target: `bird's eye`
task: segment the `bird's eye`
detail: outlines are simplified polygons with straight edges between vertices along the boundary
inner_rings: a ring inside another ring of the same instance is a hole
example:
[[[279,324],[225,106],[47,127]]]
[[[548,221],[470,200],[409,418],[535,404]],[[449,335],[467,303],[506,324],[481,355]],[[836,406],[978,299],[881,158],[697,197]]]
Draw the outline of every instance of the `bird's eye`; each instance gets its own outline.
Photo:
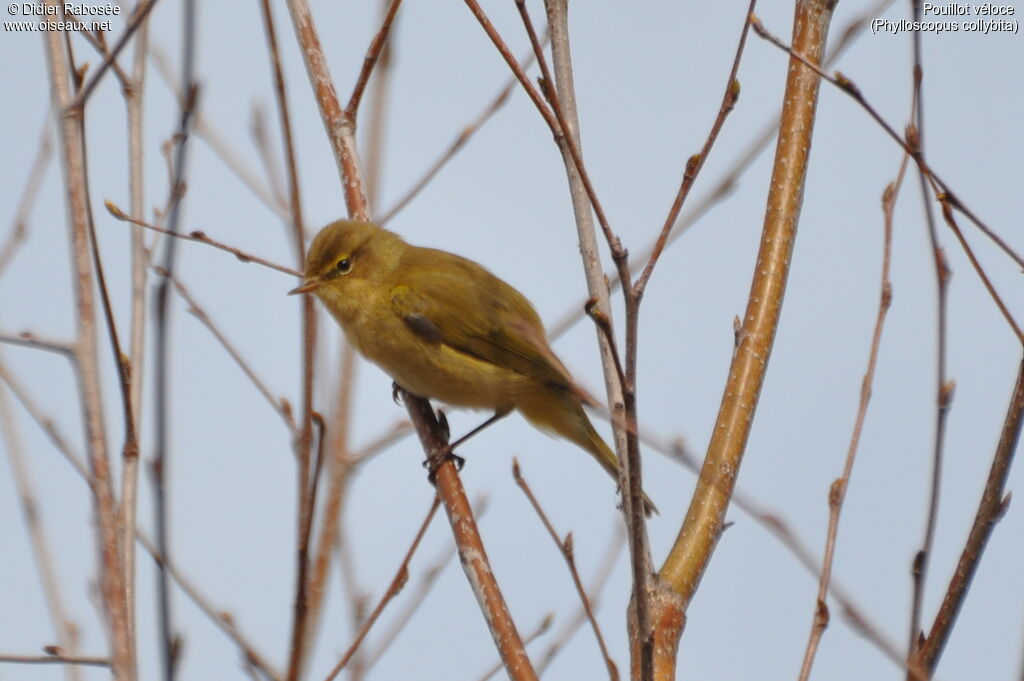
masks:
[[[352,264],[350,258],[346,258],[339,260],[336,264],[336,271],[341,274],[347,274],[351,269]]]

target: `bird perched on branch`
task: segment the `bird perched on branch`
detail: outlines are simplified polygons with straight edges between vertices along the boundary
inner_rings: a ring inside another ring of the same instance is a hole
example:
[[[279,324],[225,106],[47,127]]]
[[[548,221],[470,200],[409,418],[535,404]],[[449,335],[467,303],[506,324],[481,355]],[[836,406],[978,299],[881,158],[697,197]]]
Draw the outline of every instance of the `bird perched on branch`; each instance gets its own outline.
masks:
[[[312,242],[306,258],[304,282],[290,293],[314,293],[340,324],[349,343],[411,393],[459,407],[493,411],[499,416],[516,409],[536,427],[569,440],[589,452],[617,482],[617,457],[593,427],[582,406],[593,401],[576,384],[550,347],[542,322],[531,303],[514,288],[473,261],[447,252],[408,244],[396,234],[370,223],[340,220],[323,227]],[[649,515],[655,508],[645,494],[645,511]]]

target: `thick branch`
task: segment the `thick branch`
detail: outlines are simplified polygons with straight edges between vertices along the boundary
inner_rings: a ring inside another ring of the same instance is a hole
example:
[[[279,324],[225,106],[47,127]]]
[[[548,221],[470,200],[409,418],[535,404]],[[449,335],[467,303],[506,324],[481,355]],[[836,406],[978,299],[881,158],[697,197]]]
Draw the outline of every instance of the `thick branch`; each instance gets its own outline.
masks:
[[[691,504],[681,530],[660,574],[681,597],[684,610],[693,596],[719,538],[763,383],[780,313],[802,200],[819,86],[818,74],[791,57],[784,99],[784,105],[760,248],[747,307],[713,435]],[[816,63],[822,58],[833,3],[822,0],[801,0],[797,2],[794,26],[794,48]]]

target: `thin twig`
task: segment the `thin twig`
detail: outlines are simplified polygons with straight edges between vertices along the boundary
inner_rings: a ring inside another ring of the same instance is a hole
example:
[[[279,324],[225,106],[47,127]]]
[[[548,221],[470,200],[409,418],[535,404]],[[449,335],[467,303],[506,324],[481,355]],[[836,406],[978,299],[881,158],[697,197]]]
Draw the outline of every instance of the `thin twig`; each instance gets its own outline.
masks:
[[[361,99],[374,68],[384,48],[394,19],[402,0],[391,0],[383,20],[381,27],[371,42],[364,58],[364,62],[345,110],[345,115],[352,120],[356,120]]]
[[[93,73],[91,78],[79,91],[74,98],[64,105],[63,110],[70,113],[81,110],[93,91],[108,69],[114,62],[131,37],[142,24],[158,0],[144,0],[144,4],[137,5],[133,10],[124,30],[112,49],[106,54],[102,63]]]
[[[168,503],[167,471],[169,456],[170,411],[169,406],[171,389],[169,364],[170,358],[172,308],[169,303],[171,286],[170,279],[174,274],[178,241],[173,238],[167,241],[161,265],[164,273],[157,282],[154,301],[155,419],[154,456],[151,469],[154,489],[154,507],[157,548],[164,561],[171,559]],[[172,166],[171,201],[167,222],[170,235],[178,235],[185,183],[186,163],[194,113],[197,108],[199,93],[194,74],[196,46],[196,5],[194,0],[184,0],[182,11],[182,61],[181,70],[184,96],[179,103],[179,113]],[[158,605],[157,610],[161,656],[160,665],[163,681],[173,681],[177,668],[177,657],[169,580],[165,566],[161,560],[157,576]]]
[[[940,194],[939,199],[944,220],[954,234],[968,258],[973,268],[992,299],[1021,344],[1024,344],[1024,333],[1003,299],[996,290],[990,278],[982,267],[973,250],[968,243],[954,216],[952,206],[946,194]]]
[[[0,431],[11,466],[13,480],[19,500],[43,594],[49,616],[60,650],[73,656],[77,651],[78,635],[77,625],[67,616],[64,600],[54,567],[53,556],[27,459],[22,445],[20,433],[12,414],[6,388],[0,385]],[[68,681],[75,681],[82,677],[74,667],[67,667]]]
[[[428,512],[389,586],[370,615],[363,624],[350,647],[335,666],[325,680],[332,681],[344,668],[359,647],[363,640],[386,606],[403,587],[408,579],[408,566],[435,514],[441,503],[439,498],[435,496]]]
[[[585,613],[593,631],[611,681],[618,681],[619,675],[617,667],[611,657],[597,621],[591,604],[576,567],[571,532],[566,536],[565,541],[561,540],[528,484],[522,476],[518,459],[513,459],[513,476],[516,483],[524,493],[559,550],[569,569],[571,577]]]
[[[35,664],[58,664],[92,666],[111,667],[111,659],[101,656],[88,656],[57,654],[37,655],[26,655],[0,654],[0,663]]]
[[[1024,422],[1024,362],[1022,360],[989,473],[970,532],[938,612],[927,637],[918,650],[914,660],[933,674],[942,652],[948,640],[988,541],[996,525],[1007,509],[1011,497],[1005,491],[1009,470],[1015,454]]]
[[[273,189],[263,184],[256,174],[241,159],[239,154],[229,146],[223,135],[208,119],[197,112],[193,122],[195,134],[204,141],[214,153],[254,196],[262,202],[269,210],[282,219],[289,219],[288,208],[274,194]],[[179,103],[184,101],[185,97],[170,67],[164,51],[155,45],[149,52],[158,73],[167,87],[172,90]]]
[[[72,360],[75,356],[75,344],[43,338],[30,331],[24,331],[17,334],[6,332],[0,332],[0,343],[3,343],[45,351],[60,355]]]
[[[150,254],[146,247],[144,230],[136,227],[131,230],[131,314],[128,344],[128,374],[131,378],[129,389],[129,403],[137,434],[141,430],[145,344],[147,276]],[[131,78],[122,93],[125,100],[127,115],[128,166],[130,207],[133,214],[142,215],[145,209],[144,192],[143,124],[144,120],[143,103],[149,31],[149,21],[144,19],[137,33],[134,52]],[[137,446],[134,455],[122,458],[121,495],[121,541],[126,574],[126,598],[130,605],[128,611],[130,629],[136,630],[136,559],[134,533],[137,525],[139,456]]]
[[[314,365],[316,346],[316,315],[312,296],[301,296],[301,329],[302,347],[300,359],[301,382],[301,415],[294,447],[298,465],[296,577],[289,660],[286,678],[293,681],[301,677],[308,648],[307,625],[309,546],[315,509],[314,496],[317,480],[311,465]],[[262,0],[261,7],[280,121],[288,181],[288,193],[293,241],[297,262],[300,268],[305,265],[305,230],[298,173],[285,79],[280,57],[275,26],[269,0]]]
[[[511,681],[536,681],[537,677],[490,566],[473,514],[453,462],[448,456],[447,439],[428,401],[400,389],[401,395],[425,451],[439,497],[449,519],[462,565]]]
[[[10,232],[0,248],[0,276],[4,272],[20,244],[24,243],[27,236],[27,223],[28,215],[38,195],[45,171],[52,157],[52,146],[49,129],[49,121],[44,121],[39,144],[18,203],[12,222]]]
[[[554,614],[549,612],[544,615],[534,630],[527,635],[524,639],[524,644],[528,645],[546,633],[550,628],[554,620]],[[478,681],[488,681],[498,674],[504,668],[500,660],[481,676]]]
[[[856,84],[840,72],[836,72],[835,76],[828,75],[817,65],[808,60],[799,50],[795,50],[766,30],[757,17],[752,17],[751,26],[758,35],[816,72],[819,77],[838,88],[852,98],[906,153],[910,154],[917,165],[947,196],[952,206],[962,213],[1020,267],[1024,268],[1024,257],[1017,253],[1001,238],[993,231],[968,207],[959,198],[950,187],[924,160],[909,141],[900,136],[890,124],[884,120],[874,107],[867,101]]]
[[[188,306],[188,312],[194,316],[207,328],[217,341],[231,357],[257,390],[280,416],[294,437],[297,432],[297,428],[292,418],[291,412],[284,407],[281,401],[276,398],[248,362],[241,355],[237,348],[228,340],[202,307],[195,299],[178,277],[172,276],[170,278],[175,290]],[[162,271],[157,267],[158,272]]]
[[[171,562],[162,557],[151,539],[137,527],[134,537],[152,557],[164,567],[185,595],[229,637],[236,643],[246,656],[264,673],[274,681],[280,681],[281,676],[240,632],[230,616],[222,609],[215,608],[190,580]],[[52,419],[43,413],[21,385],[0,362],[0,379],[6,383],[23,407],[44,432],[58,451],[90,488],[95,488],[95,481],[79,455],[75,452]]]
[[[469,141],[504,105],[508,100],[517,83],[517,79],[513,76],[491,102],[470,123],[463,127],[446,149],[411,188],[388,209],[378,220],[379,224],[386,225],[393,217],[407,206],[434,178],[445,166]],[[531,66],[535,58],[532,50],[528,56],[520,60],[520,67],[524,72]],[[541,44],[546,45],[550,38],[546,32]]]
[[[886,187],[883,194],[884,236],[879,307],[874,327],[867,366],[861,385],[859,403],[854,426],[841,476],[833,482],[828,496],[829,510],[829,522],[813,622],[798,681],[808,681],[821,637],[829,622],[827,599],[837,539],[839,520],[850,479],[871,394],[884,323],[892,300],[892,288],[890,278],[891,252],[895,203],[903,181],[909,157],[904,155],[896,179]]]
[[[117,205],[110,201],[105,201],[105,205],[110,214],[119,220],[127,222],[176,239],[202,243],[232,254],[239,260],[246,263],[254,263],[287,274],[301,278],[303,273],[294,269],[245,252],[237,248],[218,241],[207,236],[204,232],[196,230],[187,234],[174,232],[124,213]]]
[[[694,183],[713,147],[729,113],[733,110],[740,94],[740,85],[737,76],[750,26],[750,22],[756,5],[756,0],[750,0],[747,13],[719,110],[708,136],[700,152],[687,160],[681,184],[644,269],[633,285],[634,295],[641,298],[655,267],[665,247],[674,225]]]
[[[626,537],[623,525],[616,522],[597,572],[593,577],[587,590],[588,598],[595,612],[600,607],[602,595],[616,564],[617,559],[626,543]],[[538,675],[542,676],[549,666],[573,636],[587,620],[587,615],[581,603],[573,616],[565,620],[560,630],[554,635],[553,639],[541,656],[537,666]]]
[[[45,36],[47,62],[52,91],[53,110],[70,113],[58,119],[59,145],[65,180],[77,323],[75,349],[76,365],[95,512],[98,519],[97,539],[100,556],[101,600],[110,637],[112,669],[119,681],[130,681],[135,678],[135,665],[131,652],[134,648],[125,599],[125,575],[118,529],[118,513],[110,468],[96,339],[95,303],[88,241],[90,216],[88,192],[85,177],[86,162],[80,122],[82,113],[81,108],[69,107],[72,97],[67,68],[67,55],[59,32],[47,32]],[[63,8],[56,0],[46,0],[48,7],[60,18]]]
[[[712,208],[730,195],[745,172],[760,155],[763,150],[774,137],[778,129],[779,119],[777,114],[774,119],[765,124],[730,165],[730,169],[720,176],[712,188],[673,226],[667,241],[667,245],[673,244],[705,215]],[[825,61],[826,67],[834,63],[845,50],[867,27],[871,18],[875,17],[896,0],[881,0],[846,24]],[[553,339],[561,337],[576,323],[585,317],[583,299],[571,305],[553,324],[548,326],[549,336]],[[639,256],[631,259],[630,274],[636,274],[650,257],[657,242],[657,237],[640,252]],[[612,270],[604,273],[614,291],[621,284]]]
[[[405,606],[392,618],[393,623],[385,632],[378,637],[377,644],[366,656],[364,671],[370,669],[380,660],[414,616],[432,589],[437,579],[456,554],[456,547],[450,543],[424,570],[414,593],[405,600]],[[485,515],[489,507],[489,497],[482,496],[473,503],[473,510],[479,520]]]

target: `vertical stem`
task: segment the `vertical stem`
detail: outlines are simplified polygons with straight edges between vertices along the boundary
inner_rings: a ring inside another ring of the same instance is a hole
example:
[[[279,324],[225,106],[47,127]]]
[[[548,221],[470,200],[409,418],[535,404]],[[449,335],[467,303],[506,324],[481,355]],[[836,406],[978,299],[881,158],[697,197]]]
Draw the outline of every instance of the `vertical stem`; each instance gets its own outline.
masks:
[[[660,573],[681,598],[684,610],[693,596],[719,538],[765,376],[783,300],[803,195],[820,81],[817,74],[794,57],[790,58],[781,122],[760,247],[747,306],[717,420],[705,460],[684,524]],[[797,0],[795,12],[793,50],[817,65],[821,61],[834,2],[823,0]],[[667,669],[661,678],[673,678],[674,669]]]
[[[128,373],[130,380],[129,406],[135,422],[136,433],[141,432],[146,310],[145,298],[149,257],[144,241],[144,229],[134,224],[131,228],[131,314],[129,338]],[[125,92],[128,126],[128,150],[130,209],[132,215],[143,216],[145,209],[144,200],[143,129],[143,100],[148,32],[148,19],[139,28],[136,41],[131,81]],[[139,452],[136,447],[133,456],[125,456],[123,460],[121,506],[121,535],[130,628],[136,632],[135,563],[135,538],[137,507],[137,488],[139,464]]]
[[[168,504],[167,465],[170,443],[169,408],[171,388],[169,378],[171,309],[169,302],[178,239],[172,238],[167,240],[162,267],[162,273],[155,294],[155,391],[156,395],[155,414],[156,425],[155,452],[152,471],[154,482],[156,538],[159,554],[166,559],[171,559]],[[194,81],[195,30],[195,0],[185,0],[183,11],[183,53],[182,76],[183,89],[179,121],[178,140],[174,155],[172,196],[167,229],[174,234],[178,232],[184,188],[184,179],[190,129],[197,98],[197,88]],[[158,573],[158,613],[162,656],[161,669],[164,681],[173,681],[176,669],[176,646],[172,623],[170,581],[164,562],[160,561]]]
[[[51,82],[53,107],[58,114],[57,124],[67,200],[77,326],[75,343],[76,375],[83,408],[83,421],[98,524],[102,604],[106,617],[111,643],[111,668],[115,678],[126,681],[134,678],[132,633],[126,607],[123,565],[118,528],[118,512],[113,490],[105,430],[101,385],[98,365],[93,277],[88,235],[89,209],[85,178],[85,160],[81,124],[82,108],[67,108],[72,99],[62,33],[52,31],[44,33],[48,68]],[[45,0],[61,20],[64,8],[55,0]]]

